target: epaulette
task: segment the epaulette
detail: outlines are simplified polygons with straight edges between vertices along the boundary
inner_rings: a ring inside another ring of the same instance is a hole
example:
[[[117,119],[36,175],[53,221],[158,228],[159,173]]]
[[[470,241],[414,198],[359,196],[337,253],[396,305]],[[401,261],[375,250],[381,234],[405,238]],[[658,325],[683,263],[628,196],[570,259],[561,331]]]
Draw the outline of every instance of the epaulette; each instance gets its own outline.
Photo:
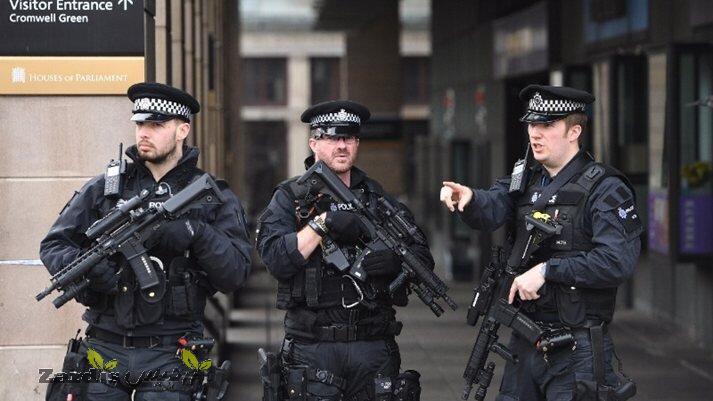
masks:
[[[612,177],[616,177],[622,180],[629,189],[634,197],[636,197],[634,188],[629,179],[619,170],[611,166],[601,163],[595,162],[585,169],[585,170],[577,180],[576,184],[584,188],[587,193],[591,193],[605,178]]]

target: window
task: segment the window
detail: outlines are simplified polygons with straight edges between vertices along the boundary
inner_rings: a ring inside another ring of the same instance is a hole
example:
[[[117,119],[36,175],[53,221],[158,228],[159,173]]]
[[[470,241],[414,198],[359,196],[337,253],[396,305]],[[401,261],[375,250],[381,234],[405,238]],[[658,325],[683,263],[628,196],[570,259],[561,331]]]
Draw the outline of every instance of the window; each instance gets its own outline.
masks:
[[[406,57],[402,59],[402,75],[403,83],[402,92],[403,103],[407,105],[421,105],[429,103],[429,58],[425,57]]]
[[[692,192],[711,192],[713,185],[710,175],[710,165],[713,160],[713,109],[706,105],[713,94],[713,56],[709,54],[683,54],[680,59],[680,78],[679,129],[681,133],[681,148],[680,158],[681,164],[682,190]],[[708,172],[708,174],[698,173],[691,171],[687,172],[687,169],[698,164],[702,166],[699,170]]]
[[[678,121],[677,132],[680,141],[678,151],[679,164],[677,174],[680,180],[679,190],[678,231],[678,250],[681,255],[688,256],[710,257],[713,253],[713,237],[711,233],[713,222],[713,110],[710,106],[713,93],[713,56],[710,51],[691,51],[682,53],[678,60]]]
[[[283,58],[245,58],[243,68],[243,104],[248,106],[265,105],[286,105],[287,94],[286,73],[286,60]]]
[[[340,98],[340,58],[312,58],[310,67],[311,87],[311,100],[312,104],[330,100],[335,100]]]
[[[250,150],[247,154],[245,177],[250,190],[244,197],[246,212],[252,222],[271,199],[273,190],[276,185],[287,177],[287,154],[286,135],[287,129],[284,122],[268,121],[249,121],[244,123],[246,145]]]

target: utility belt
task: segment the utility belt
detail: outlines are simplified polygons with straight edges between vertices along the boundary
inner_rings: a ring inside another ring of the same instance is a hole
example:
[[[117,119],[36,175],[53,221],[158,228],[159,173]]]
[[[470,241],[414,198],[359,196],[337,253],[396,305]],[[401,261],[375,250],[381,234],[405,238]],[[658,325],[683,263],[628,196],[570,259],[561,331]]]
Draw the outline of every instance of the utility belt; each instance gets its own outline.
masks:
[[[318,322],[319,312],[302,309],[292,309],[287,312],[285,319],[285,333],[288,338],[295,338],[306,341],[323,342],[337,342],[370,341],[392,338],[400,334],[403,326],[402,322],[393,320],[393,315],[386,311],[373,314],[372,316],[366,317],[353,324],[337,323],[325,325]]]
[[[500,324],[510,328],[518,335],[535,346],[537,350],[545,354],[561,348],[573,347],[576,343],[574,333],[596,327],[606,333],[607,328],[606,321],[591,319],[582,320],[575,326],[571,326],[558,321],[549,320],[555,315],[541,314],[535,318],[520,308],[510,305],[506,300],[501,298],[494,303],[491,309],[491,317]],[[544,321],[537,318],[549,317]]]
[[[314,340],[320,342],[341,342],[364,341],[371,341],[389,338],[399,335],[403,326],[402,322],[396,321],[392,321],[379,326],[371,325],[342,325],[318,326],[313,329]]]
[[[90,367],[87,356],[89,346],[87,341],[78,336],[79,330],[77,336],[69,341],[62,368],[63,377],[50,379],[45,396],[46,401],[65,401],[69,399],[76,401],[85,400],[89,378],[95,378],[103,382],[106,378],[102,378],[99,370]],[[220,367],[210,366],[206,369],[202,369],[202,380],[197,382],[188,377],[182,379],[142,380],[136,385],[129,383],[127,390],[135,389],[139,391],[166,392],[177,392],[191,394],[191,399],[195,401],[222,401],[226,396],[229,385],[231,363],[224,360]],[[207,355],[214,344],[214,339],[204,339],[198,335],[194,336],[189,333],[183,336],[154,336],[136,337],[124,336],[91,326],[87,331],[87,338],[93,338],[130,348],[148,348],[156,346],[176,346],[178,351],[187,349]],[[106,385],[115,385],[128,386],[122,382],[107,382]],[[67,376],[81,378],[77,381],[67,380]]]
[[[177,346],[180,340],[183,336],[177,335],[159,336],[125,336],[93,326],[89,326],[86,331],[87,337],[90,338],[94,338],[105,342],[121,346],[125,348],[153,348],[159,346]]]
[[[263,388],[263,396],[262,401],[313,401],[342,399],[342,395],[328,396],[314,394],[309,391],[309,382],[315,382],[322,383],[331,387],[335,387],[341,393],[345,391],[348,383],[346,379],[329,371],[304,365],[293,365],[284,363],[280,354],[271,353],[259,348],[258,353],[260,366],[259,371]],[[352,395],[347,401],[419,401],[421,392],[420,381],[420,374],[413,370],[407,370],[392,379],[378,374],[374,377],[373,388],[369,389],[364,388]]]
[[[608,332],[608,324],[600,320],[588,320],[578,327],[569,327],[557,322],[534,321],[531,328],[525,328],[522,322],[510,324],[515,333],[530,343],[534,343],[536,349],[544,355],[546,361],[548,354],[557,350],[576,347],[577,343],[575,339],[577,334],[583,334],[589,337],[592,347],[594,381],[576,378],[575,401],[624,401],[636,395],[636,386],[633,380],[624,374],[621,361],[618,356],[614,353],[619,365],[620,384],[615,387],[607,384],[605,378],[606,369],[603,342],[604,337]],[[516,317],[513,321],[521,320]],[[518,361],[516,355],[514,360]]]

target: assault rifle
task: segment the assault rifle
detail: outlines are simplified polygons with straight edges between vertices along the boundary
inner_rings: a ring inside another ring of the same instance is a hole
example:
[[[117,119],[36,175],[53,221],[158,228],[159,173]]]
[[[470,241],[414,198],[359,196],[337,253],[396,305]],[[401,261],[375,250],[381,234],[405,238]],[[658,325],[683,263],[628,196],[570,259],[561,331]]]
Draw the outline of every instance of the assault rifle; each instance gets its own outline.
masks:
[[[352,205],[372,235],[372,240],[363,247],[353,264],[349,263],[345,255],[327,235],[323,240],[323,252],[325,260],[354,280],[365,281],[367,276],[361,265],[365,256],[374,251],[389,249],[402,259],[401,271],[389,286],[389,292],[393,295],[395,291],[405,284],[431,309],[436,316],[440,316],[444,310],[436,301],[441,298],[452,310],[456,310],[457,306],[447,293],[448,289],[444,282],[409,249],[409,239],[419,235],[418,228],[404,218],[403,211],[396,207],[384,197],[379,197],[375,208],[378,213],[366,207],[352,191],[322,161],[318,161],[296,181],[297,186],[307,185],[309,192],[321,191],[330,195],[336,201]]]
[[[89,285],[89,281],[85,276],[96,264],[117,253],[121,253],[127,260],[137,278],[143,296],[156,301],[161,298],[156,294],[161,291],[159,284],[160,280],[147,253],[144,243],[165,221],[177,219],[193,208],[206,204],[221,204],[226,201],[213,179],[206,173],[162,204],[145,208],[143,204],[150,194],[148,190],[144,190],[138,195],[115,207],[107,215],[90,226],[85,233],[88,239],[95,243],[92,247],[79,255],[76,259],[53,275],[49,286],[35,297],[39,301],[58,289],[64,293],[52,301],[55,307],[59,308],[78,294]]]
[[[474,385],[478,386],[473,399],[480,401],[484,399],[494,374],[495,362],[487,362],[491,351],[512,363],[518,363],[518,358],[506,346],[498,342],[498,331],[501,325],[511,328],[543,353],[562,347],[571,346],[574,342],[574,338],[568,330],[544,330],[536,323],[520,312],[519,308],[509,304],[507,298],[512,283],[520,268],[528,261],[541,242],[553,235],[561,232],[561,226],[544,213],[536,212],[525,217],[526,227],[530,234],[520,257],[515,266],[511,266],[506,262],[503,249],[499,247],[493,248],[490,263],[483,273],[479,287],[475,291],[473,301],[468,311],[467,323],[475,327],[482,316],[483,319],[463,375],[465,386],[462,399],[467,401]]]

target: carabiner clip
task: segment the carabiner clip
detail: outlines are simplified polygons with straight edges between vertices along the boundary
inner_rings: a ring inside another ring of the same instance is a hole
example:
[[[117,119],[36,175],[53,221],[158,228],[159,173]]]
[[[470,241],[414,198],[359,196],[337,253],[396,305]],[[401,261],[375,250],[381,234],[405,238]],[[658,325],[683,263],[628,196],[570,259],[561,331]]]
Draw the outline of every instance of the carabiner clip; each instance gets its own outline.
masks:
[[[356,281],[351,276],[347,275],[343,275],[342,278],[348,278],[351,282],[356,290],[359,296],[359,298],[357,301],[347,305],[345,301],[343,294],[342,296],[342,306],[347,309],[350,309],[356,306],[361,303],[364,299],[364,295],[361,289]],[[344,292],[344,288],[343,281],[341,285],[342,290],[342,294]]]

